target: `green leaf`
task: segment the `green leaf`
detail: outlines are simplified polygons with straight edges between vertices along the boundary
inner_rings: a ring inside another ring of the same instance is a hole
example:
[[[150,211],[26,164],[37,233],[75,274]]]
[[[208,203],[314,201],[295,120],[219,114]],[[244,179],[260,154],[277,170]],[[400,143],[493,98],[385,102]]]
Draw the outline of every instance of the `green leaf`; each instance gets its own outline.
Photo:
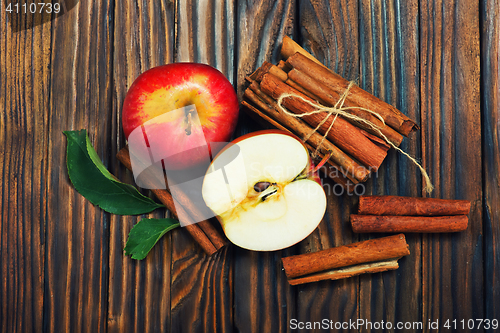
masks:
[[[68,141],[67,148],[67,167],[69,176],[72,183],[78,192],[91,202],[106,211],[110,213],[121,215],[135,215],[147,213],[164,206],[154,202],[153,200],[141,194],[134,186],[120,182],[110,173],[102,163],[90,142],[85,129],[78,131],[67,131],[63,132],[66,136]]]
[[[134,259],[140,260],[144,259],[151,249],[164,234],[173,229],[177,228],[180,224],[177,220],[169,218],[163,219],[143,219],[136,224],[131,230],[124,250],[126,255],[130,255]]]

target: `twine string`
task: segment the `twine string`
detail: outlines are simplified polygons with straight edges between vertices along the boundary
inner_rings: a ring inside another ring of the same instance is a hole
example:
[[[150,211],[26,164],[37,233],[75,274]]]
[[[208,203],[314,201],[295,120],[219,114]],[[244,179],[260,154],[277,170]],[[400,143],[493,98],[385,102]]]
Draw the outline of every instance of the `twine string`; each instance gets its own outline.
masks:
[[[320,149],[332,128],[334,123],[339,115],[348,119],[365,124],[374,131],[388,144],[397,151],[404,155],[414,164],[418,167],[424,179],[425,184],[424,189],[427,193],[431,193],[434,188],[426,171],[419,163],[416,159],[404,151],[394,144],[382,133],[381,129],[386,125],[382,116],[371,110],[357,106],[345,107],[344,104],[351,89],[355,85],[355,81],[350,81],[348,86],[342,94],[339,99],[333,107],[327,107],[311,101],[299,95],[291,93],[282,93],[277,100],[277,105],[284,114],[299,118],[320,113],[326,113],[326,115],[320,123],[308,134],[302,139],[305,142],[324,125],[331,115],[335,116],[324,134],[313,155],[313,158],[317,156]],[[283,105],[283,100],[287,98],[295,98],[299,99],[313,107],[314,110],[300,114],[296,114],[287,110]],[[381,121],[382,126],[378,126],[372,122],[347,112],[354,109],[361,110],[369,113]]]

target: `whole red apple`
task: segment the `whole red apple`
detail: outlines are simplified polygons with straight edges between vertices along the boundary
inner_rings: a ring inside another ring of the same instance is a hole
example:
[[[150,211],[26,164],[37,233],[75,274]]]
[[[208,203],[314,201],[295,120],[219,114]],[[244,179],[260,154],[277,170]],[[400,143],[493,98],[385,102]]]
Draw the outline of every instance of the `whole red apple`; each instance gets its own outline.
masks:
[[[122,111],[122,122],[125,135],[130,144],[131,139],[144,141],[150,152],[144,152],[144,157],[148,158],[152,156],[154,160],[161,160],[168,156],[163,162],[166,169],[182,169],[198,166],[207,161],[207,157],[210,152],[210,142],[228,142],[236,126],[239,109],[238,99],[233,87],[226,77],[216,69],[208,65],[195,63],[173,63],[152,68],[143,73],[134,81],[125,98]]]

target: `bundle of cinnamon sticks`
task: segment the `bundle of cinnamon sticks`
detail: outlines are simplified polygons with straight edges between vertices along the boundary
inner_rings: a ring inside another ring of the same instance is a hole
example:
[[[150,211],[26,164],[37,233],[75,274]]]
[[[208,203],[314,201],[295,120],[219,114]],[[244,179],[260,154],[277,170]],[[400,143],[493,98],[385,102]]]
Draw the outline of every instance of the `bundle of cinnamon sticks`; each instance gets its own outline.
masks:
[[[284,37],[281,52],[284,59],[276,65],[266,62],[247,78],[249,85],[244,94],[243,105],[252,117],[266,126],[271,126],[295,134],[305,142],[309,149],[321,158],[328,158],[329,165],[335,172],[326,172],[334,181],[344,186],[350,182],[354,184],[366,181],[371,172],[376,172],[385,158],[390,145],[399,146],[406,135],[419,129],[415,122],[395,108],[346,80],[323,65],[310,54],[288,37]],[[336,108],[349,113],[350,117],[324,112],[315,113],[317,106]]]

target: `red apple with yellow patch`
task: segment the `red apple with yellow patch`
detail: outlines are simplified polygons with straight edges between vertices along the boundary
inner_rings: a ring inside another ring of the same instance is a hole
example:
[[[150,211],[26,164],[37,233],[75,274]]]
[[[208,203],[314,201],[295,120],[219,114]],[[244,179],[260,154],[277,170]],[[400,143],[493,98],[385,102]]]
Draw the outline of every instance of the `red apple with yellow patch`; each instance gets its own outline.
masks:
[[[144,143],[151,150],[142,152],[147,160],[152,156],[154,160],[164,160],[165,169],[177,170],[194,167],[207,162],[212,142],[228,142],[236,126],[239,108],[237,96],[233,87],[226,77],[216,69],[208,65],[195,63],[174,63],[166,65],[155,67],[143,73],[134,81],[125,98],[122,111],[122,123],[125,136],[129,142],[133,138]]]

